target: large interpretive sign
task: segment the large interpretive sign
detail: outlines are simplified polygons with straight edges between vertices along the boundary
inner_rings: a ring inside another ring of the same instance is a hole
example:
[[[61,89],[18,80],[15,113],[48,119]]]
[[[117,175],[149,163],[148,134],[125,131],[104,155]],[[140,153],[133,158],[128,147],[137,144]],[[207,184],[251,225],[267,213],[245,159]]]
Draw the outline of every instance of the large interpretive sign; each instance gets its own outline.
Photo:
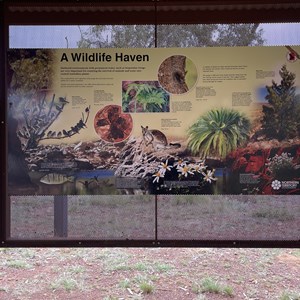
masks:
[[[267,195],[300,194],[300,73],[299,46],[281,47],[267,47],[135,49],[66,49],[52,50],[42,49],[10,50],[7,57],[8,93],[8,182],[10,195],[116,195],[130,192],[145,194],[252,194]]]

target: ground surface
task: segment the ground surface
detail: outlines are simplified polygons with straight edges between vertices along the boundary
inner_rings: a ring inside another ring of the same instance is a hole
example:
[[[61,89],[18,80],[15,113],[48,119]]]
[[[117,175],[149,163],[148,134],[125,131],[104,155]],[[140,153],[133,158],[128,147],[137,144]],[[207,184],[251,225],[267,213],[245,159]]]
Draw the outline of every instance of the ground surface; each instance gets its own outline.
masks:
[[[157,202],[157,232],[159,240],[256,240],[300,240],[300,208],[298,196],[257,196],[253,197],[244,195],[218,196],[204,195],[196,196],[160,195]],[[104,196],[69,196],[67,201],[68,211],[68,237],[72,239],[90,239],[111,240],[142,239],[155,240],[155,199],[153,195],[126,195]],[[54,210],[54,201],[52,196],[20,196],[11,198],[11,237],[18,239],[53,239]]]
[[[68,248],[58,249],[34,248],[20,249],[5,248],[0,250],[0,299],[10,300],[25,299],[103,299],[107,300],[120,299],[194,299],[198,300],[209,299],[278,299],[283,300],[300,299],[300,249],[220,249],[214,248],[185,249],[167,248],[163,249],[119,248],[97,249],[72,249]]]

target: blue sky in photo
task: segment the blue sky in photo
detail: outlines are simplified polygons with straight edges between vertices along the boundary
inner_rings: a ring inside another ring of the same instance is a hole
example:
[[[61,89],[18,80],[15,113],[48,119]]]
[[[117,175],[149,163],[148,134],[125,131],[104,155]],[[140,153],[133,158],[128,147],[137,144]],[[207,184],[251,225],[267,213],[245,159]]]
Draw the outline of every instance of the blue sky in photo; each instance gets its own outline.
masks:
[[[70,25],[58,26],[37,26],[10,26],[9,31],[9,48],[68,48],[77,48],[77,43],[80,39],[80,31],[78,26]],[[264,32],[263,36],[266,41],[265,45],[275,46],[278,45],[300,45],[300,23],[273,23],[271,24],[261,24],[260,26]],[[89,27],[87,26],[81,26],[82,29]]]
[[[264,86],[265,87],[261,87],[257,89],[256,101],[260,103],[262,102],[266,102],[268,101],[264,98],[266,97],[268,93],[266,87]]]
[[[257,101],[259,103],[267,103],[267,101],[265,97],[268,95],[268,90],[267,92],[266,86],[261,86],[263,87],[257,88],[255,97],[256,95],[255,101]],[[300,94],[300,87],[296,87],[296,91],[295,92],[297,95]]]

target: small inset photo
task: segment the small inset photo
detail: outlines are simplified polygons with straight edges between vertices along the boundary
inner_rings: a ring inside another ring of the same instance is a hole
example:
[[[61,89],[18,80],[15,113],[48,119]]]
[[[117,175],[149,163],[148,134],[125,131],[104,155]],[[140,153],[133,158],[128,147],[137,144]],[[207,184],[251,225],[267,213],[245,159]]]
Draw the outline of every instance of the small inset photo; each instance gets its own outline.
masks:
[[[94,120],[94,127],[96,132],[100,138],[106,142],[113,143],[118,143],[123,141],[127,139],[130,135],[133,127],[133,123],[131,115],[122,113],[121,106],[117,105],[108,105],[103,108],[96,113]]]
[[[182,94],[187,92],[192,89],[197,81],[198,75],[196,67],[194,63],[190,59],[185,56],[181,55],[175,55],[170,57],[169,57],[162,62],[159,68],[158,73],[158,80],[161,86],[168,92],[172,94]]]
[[[289,62],[293,62],[291,63],[298,61],[296,60],[300,59],[300,55],[291,47],[290,46],[286,46],[286,47],[288,50],[287,54],[286,55],[287,61]]]
[[[160,85],[158,81],[122,81],[122,108],[123,112],[135,112],[137,113],[142,112],[170,112],[170,96]]]

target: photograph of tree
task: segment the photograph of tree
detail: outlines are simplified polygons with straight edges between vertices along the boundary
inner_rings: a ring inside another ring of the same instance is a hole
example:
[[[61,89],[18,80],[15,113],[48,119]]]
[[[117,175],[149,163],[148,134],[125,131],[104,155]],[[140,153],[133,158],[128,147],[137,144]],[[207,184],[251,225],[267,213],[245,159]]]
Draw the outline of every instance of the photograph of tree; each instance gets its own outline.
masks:
[[[158,79],[160,84],[164,89],[170,93],[175,94],[182,94],[188,92],[195,84],[197,80],[197,71],[195,66],[192,61],[185,56],[179,55],[173,55],[162,62],[159,68],[158,73]]]

